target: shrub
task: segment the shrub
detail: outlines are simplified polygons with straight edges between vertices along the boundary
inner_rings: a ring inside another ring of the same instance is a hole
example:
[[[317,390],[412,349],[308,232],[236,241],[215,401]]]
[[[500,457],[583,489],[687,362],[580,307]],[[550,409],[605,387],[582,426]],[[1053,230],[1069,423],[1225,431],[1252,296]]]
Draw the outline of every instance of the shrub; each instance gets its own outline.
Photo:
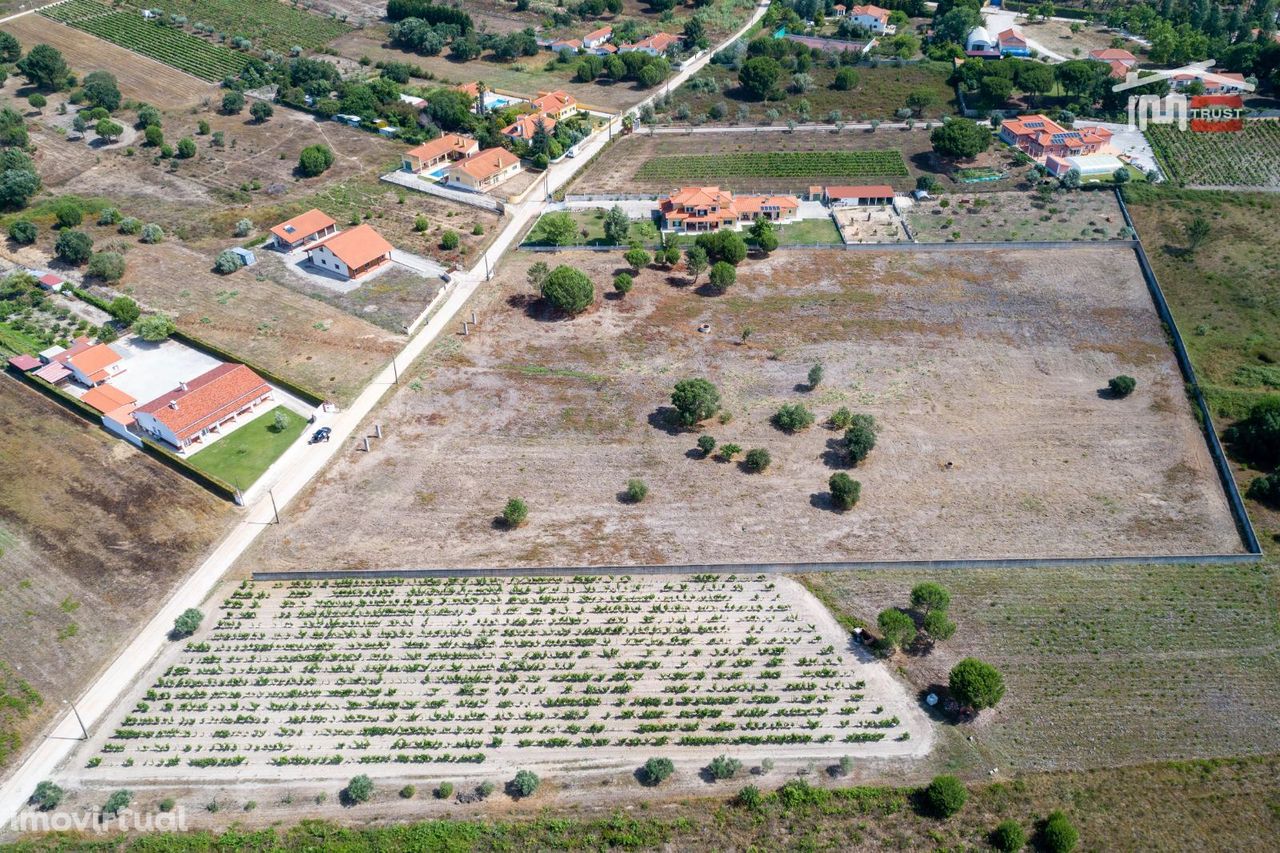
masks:
[[[638,503],[643,501],[646,497],[648,493],[648,488],[644,481],[639,479],[629,479],[625,491],[626,499],[632,503]]]
[[[532,796],[541,784],[538,776],[529,770],[519,770],[507,784],[507,791],[510,796],[517,799]]]
[[[89,275],[98,277],[107,282],[115,282],[121,279],[125,271],[125,260],[121,254],[114,252],[98,252],[91,257],[87,270]]]
[[[882,635],[882,641],[885,651],[908,646],[916,639],[916,625],[910,616],[895,608],[890,608],[881,611],[877,618],[877,623]]]
[[[253,222],[248,218],[242,218],[236,222],[234,230],[234,236],[242,238],[247,236],[253,231]]]
[[[742,448],[738,445],[733,443],[727,443],[720,446],[719,456],[723,461],[730,462],[738,454],[742,452]]]
[[[522,499],[513,497],[508,501],[503,510],[502,515],[503,520],[508,528],[515,528],[520,526],[525,523],[528,513],[528,508],[526,503]]]
[[[321,144],[316,144],[307,147],[302,150],[299,156],[298,171],[305,177],[315,177],[326,171],[334,161],[334,154],[328,146]]]
[[[1136,387],[1136,380],[1132,377],[1125,375],[1120,375],[1113,378],[1108,381],[1108,388],[1112,395],[1119,398],[1123,398],[1131,394]]]
[[[440,244],[440,248],[447,251],[451,251],[457,249],[460,243],[460,237],[457,231],[451,229],[447,229],[441,234]]]
[[[932,782],[923,790],[923,799],[931,814],[944,819],[949,818],[958,812],[965,804],[967,800],[967,791],[963,784],[953,775],[941,775],[934,778]]]
[[[37,235],[37,226],[33,223],[27,220],[17,220],[10,224],[8,231],[9,237],[16,243],[20,245],[29,245],[35,242]]]
[[[230,274],[241,268],[245,264],[240,256],[228,248],[219,253],[215,260],[214,267],[215,271],[221,274]]]
[[[731,264],[725,261],[718,261],[712,265],[709,275],[709,281],[712,288],[719,293],[725,292],[736,280],[736,270]]]
[[[758,447],[747,452],[744,458],[744,462],[748,471],[755,473],[759,473],[765,471],[769,466],[771,462],[770,454],[764,449]]]
[[[595,296],[594,286],[590,279],[578,269],[561,264],[548,274],[541,287],[541,294],[556,309],[570,315],[579,314],[593,303]]]
[[[1079,839],[1079,833],[1066,815],[1060,811],[1054,811],[1047,817],[1042,830],[1043,848],[1050,853],[1069,853],[1077,846]]]
[[[134,300],[126,296],[117,296],[109,304],[107,310],[112,317],[126,325],[132,325],[140,315],[140,308]]]
[[[158,125],[153,125],[145,126],[144,135],[144,145],[151,147],[159,147],[164,144],[163,129]]]
[[[492,782],[484,781],[477,786],[477,792],[482,798],[486,798],[492,794],[495,789],[495,786]]]
[[[998,824],[989,836],[990,845],[1002,853],[1016,853],[1024,848],[1027,840],[1026,834],[1021,825],[1016,820],[1008,819]]]
[[[55,254],[61,260],[69,264],[78,265],[85,263],[90,257],[92,253],[93,242],[89,235],[81,231],[68,230],[60,232],[55,244]]]
[[[176,331],[176,325],[172,318],[162,314],[152,314],[138,321],[135,325],[135,331],[144,341],[158,342],[166,339]]]
[[[194,634],[199,627],[203,618],[203,613],[199,610],[195,608],[190,608],[186,610],[175,619],[173,631],[175,637],[186,637]]]
[[[1261,477],[1256,478],[1250,483],[1246,495],[1251,499],[1274,506],[1280,505],[1280,471],[1275,471]]]
[[[342,793],[342,799],[351,804],[357,804],[366,802],[372,797],[374,786],[370,778],[363,773],[352,778]]]
[[[51,811],[59,805],[65,795],[64,791],[61,787],[49,780],[44,780],[37,785],[34,792],[29,799],[29,803],[41,811]]]
[[[471,232],[473,236],[480,236],[484,234],[484,226],[480,223],[476,223],[473,227]]]
[[[926,634],[934,641],[944,641],[949,639],[955,634],[956,626],[947,616],[946,611],[942,610],[935,610],[928,613],[922,620],[922,627]]]
[[[716,444],[716,440],[711,435],[701,435],[697,440],[697,446],[702,453],[704,458],[709,457],[715,448]]]
[[[863,461],[875,446],[876,442],[876,429],[873,421],[870,416],[862,415],[855,415],[852,426],[845,431],[844,442],[845,450],[850,462],[855,465]]]
[[[221,101],[221,109],[223,113],[230,115],[238,114],[242,111],[245,105],[245,99],[242,93],[234,91],[225,93]]]
[[[195,157],[197,150],[194,140],[188,137],[184,137],[179,140],[177,147],[177,157],[180,159],[189,159]]]
[[[742,768],[742,762],[723,754],[711,760],[706,769],[713,779],[720,780],[727,780],[736,775]]]
[[[624,259],[629,266],[638,272],[649,264],[652,259],[649,253],[643,249],[638,247],[630,249],[624,253]]]
[[[27,99],[30,106],[38,110],[43,109],[47,104],[47,100],[44,95],[37,93],[32,93]]]
[[[843,472],[837,472],[830,477],[828,485],[832,496],[833,503],[841,510],[848,510],[854,507],[860,498],[861,483],[853,479]]]
[[[978,710],[992,707],[998,703],[1004,694],[1005,686],[1001,674],[992,666],[974,658],[965,658],[953,667],[949,676],[949,686],[953,697],[962,705]]]
[[[176,801],[172,798],[166,798],[161,800],[158,806],[159,810],[164,813],[172,812],[176,805]]]
[[[138,233],[142,230],[143,224],[140,220],[134,217],[124,217],[119,224],[118,231],[122,234],[129,235],[133,235]]]
[[[434,791],[434,796],[438,799],[446,799],[452,795],[454,788],[453,783],[446,781],[440,784]]]
[[[613,278],[613,286],[615,291],[624,296],[632,290],[634,283],[633,277],[627,273],[620,273]]]
[[[165,234],[163,230],[158,224],[152,223],[147,223],[141,230],[140,241],[146,244],[158,244],[164,240]]]
[[[674,765],[670,759],[662,757],[652,757],[647,760],[641,769],[641,774],[645,783],[651,785],[658,785],[674,773]]]
[[[98,217],[97,224],[101,226],[112,225],[117,224],[121,218],[121,214],[118,208],[112,207],[106,207],[101,210]]]
[[[820,384],[824,377],[824,367],[820,364],[814,364],[810,369],[807,376],[808,384],[810,390],[816,389]]]
[[[851,756],[846,755],[841,758],[839,762],[839,768],[841,775],[848,776],[852,771],[854,766],[854,762]]]
[[[412,799],[416,794],[416,788],[412,785],[406,785],[400,789],[399,796],[403,799]]]
[[[790,433],[802,430],[812,425],[815,419],[813,414],[802,404],[783,404],[774,415],[772,421],[777,428]]]
[[[1225,436],[1241,456],[1259,466],[1270,467],[1280,460],[1280,396],[1271,395],[1263,398],[1252,406],[1247,417],[1227,429]]]
[[[834,80],[834,88],[840,91],[849,91],[856,87],[858,80],[858,75],[854,69],[846,66],[837,71]]]
[[[83,212],[79,204],[69,199],[63,199],[56,204],[54,209],[55,217],[60,228],[72,228],[81,224],[83,220]]]
[[[925,582],[917,585],[911,590],[910,601],[913,608],[925,614],[935,610],[945,611],[949,608],[950,600],[949,592],[939,584],[932,582]]]
[[[686,426],[691,426],[713,416],[720,409],[720,397],[717,389],[710,381],[700,378],[681,380],[674,386],[671,401],[676,410],[680,423]]]
[[[735,798],[735,803],[742,807],[754,810],[760,808],[763,803],[763,797],[759,789],[754,785],[748,785],[740,790]]]
[[[103,814],[117,815],[128,806],[132,798],[131,792],[126,789],[121,789],[116,791],[111,794],[102,808]]]
[[[256,100],[250,107],[250,113],[254,120],[259,123],[263,123],[275,113],[273,107],[268,101]]]

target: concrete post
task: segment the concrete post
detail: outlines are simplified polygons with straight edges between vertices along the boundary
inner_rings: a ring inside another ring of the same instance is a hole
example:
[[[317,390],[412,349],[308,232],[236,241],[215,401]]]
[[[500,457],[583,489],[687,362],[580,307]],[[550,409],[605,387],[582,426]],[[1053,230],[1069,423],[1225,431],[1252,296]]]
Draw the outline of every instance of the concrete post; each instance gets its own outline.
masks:
[[[363,449],[365,453],[370,452],[370,439],[366,436],[363,440]]]
[[[375,424],[375,436],[378,440],[382,438],[382,429],[380,424]]]

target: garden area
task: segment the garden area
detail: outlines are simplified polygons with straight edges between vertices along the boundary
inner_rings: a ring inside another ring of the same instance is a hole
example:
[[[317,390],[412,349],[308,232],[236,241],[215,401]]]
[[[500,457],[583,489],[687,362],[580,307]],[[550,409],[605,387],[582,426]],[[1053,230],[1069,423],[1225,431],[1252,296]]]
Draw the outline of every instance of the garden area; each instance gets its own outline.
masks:
[[[651,158],[641,165],[636,174],[642,181],[666,181],[674,184],[738,178],[776,177],[784,180],[794,178],[835,178],[858,179],[878,177],[905,177],[908,173],[900,151],[890,149],[875,151],[764,152],[694,156],[687,155]]]
[[[606,209],[578,209],[565,211],[576,227],[575,235],[570,242],[575,245],[614,245],[606,236],[605,227]],[[563,235],[548,225],[556,219],[549,221],[544,213],[530,230],[522,242],[522,246],[547,246],[564,245],[561,241]],[[626,243],[637,241],[647,245],[656,243],[658,236],[657,224],[652,220],[632,219]]]
[[[921,242],[1073,241],[1098,241],[1132,239],[1113,193],[1109,191],[1058,191],[1043,194],[1024,192],[1003,192],[968,194],[952,193],[936,198],[918,200],[908,211],[907,220],[916,239]]]
[[[1207,187],[1280,188],[1280,119],[1245,119],[1243,131],[1217,133],[1182,131],[1171,125],[1150,125],[1145,132],[1162,169],[1180,184]]]
[[[307,419],[281,405],[236,428],[228,434],[217,437],[209,446],[194,453],[188,459],[191,465],[242,490],[247,489],[300,437],[307,427]]]
[[[726,752],[743,763],[772,759],[781,767],[849,756],[915,758],[926,755],[934,737],[923,714],[882,665],[850,652],[847,635],[800,585],[783,577],[707,575],[633,578],[609,577],[357,579],[244,583],[232,589],[192,639],[175,643],[72,762],[67,774],[91,783],[141,781],[178,786],[269,780],[287,784],[366,773],[375,779],[403,775],[506,779],[518,768],[559,771],[585,760],[595,769],[637,767],[650,755],[666,756],[695,785],[699,769]]]

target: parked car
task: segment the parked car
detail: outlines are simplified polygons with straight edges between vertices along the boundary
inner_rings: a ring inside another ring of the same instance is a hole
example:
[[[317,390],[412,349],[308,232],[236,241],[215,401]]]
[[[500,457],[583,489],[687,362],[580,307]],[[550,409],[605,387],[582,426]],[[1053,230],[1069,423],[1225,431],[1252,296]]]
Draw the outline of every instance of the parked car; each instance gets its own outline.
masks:
[[[323,442],[328,442],[331,434],[331,428],[326,426],[320,428],[315,431],[309,441],[309,444],[313,444]]]

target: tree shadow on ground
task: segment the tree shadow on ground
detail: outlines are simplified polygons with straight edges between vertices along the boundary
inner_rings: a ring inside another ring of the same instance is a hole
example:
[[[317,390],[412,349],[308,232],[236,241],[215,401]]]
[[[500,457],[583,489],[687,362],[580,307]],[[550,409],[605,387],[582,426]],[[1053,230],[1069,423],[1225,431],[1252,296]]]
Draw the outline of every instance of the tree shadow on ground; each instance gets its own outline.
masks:
[[[660,406],[648,415],[647,420],[650,426],[672,436],[676,436],[685,431],[678,418],[677,411],[673,406]]]

